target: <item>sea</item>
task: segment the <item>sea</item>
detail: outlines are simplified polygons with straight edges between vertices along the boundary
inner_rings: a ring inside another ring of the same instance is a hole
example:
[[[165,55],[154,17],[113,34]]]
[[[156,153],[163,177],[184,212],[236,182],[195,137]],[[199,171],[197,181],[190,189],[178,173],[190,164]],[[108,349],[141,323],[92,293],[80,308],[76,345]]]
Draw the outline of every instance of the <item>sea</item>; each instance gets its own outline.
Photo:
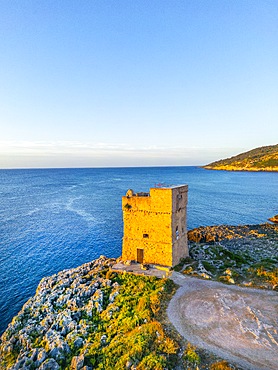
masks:
[[[121,247],[123,232],[123,226],[121,206],[121,198],[130,187],[136,192],[147,192],[150,187],[189,184],[188,201],[188,229],[206,225],[227,224],[231,225],[264,223],[270,217],[278,213],[278,173],[262,172],[234,172],[206,170],[198,167],[137,167],[135,168],[93,168],[71,169],[36,169],[0,170],[0,334],[4,331],[14,315],[16,315],[26,301],[35,294],[37,285],[42,278],[56,273],[61,270],[75,267],[104,255],[108,257],[117,257],[121,255]]]

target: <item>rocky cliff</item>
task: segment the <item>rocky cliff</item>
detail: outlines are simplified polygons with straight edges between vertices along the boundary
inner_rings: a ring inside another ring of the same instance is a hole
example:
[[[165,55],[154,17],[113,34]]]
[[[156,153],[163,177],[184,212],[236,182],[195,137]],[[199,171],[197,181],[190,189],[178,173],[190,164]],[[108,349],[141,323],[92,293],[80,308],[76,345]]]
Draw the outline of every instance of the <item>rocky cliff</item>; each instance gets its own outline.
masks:
[[[100,258],[94,262],[85,264],[76,269],[62,271],[55,275],[42,279],[36,291],[36,295],[28,300],[18,315],[14,317],[1,339],[1,369],[37,369],[60,369],[60,365],[68,358],[72,358],[71,364],[73,368],[84,368],[84,356],[76,357],[72,356],[86,343],[90,328],[85,318],[92,316],[93,307],[97,312],[103,311],[104,291],[108,286],[111,291],[109,297],[109,302],[112,303],[114,298],[118,293],[119,287],[118,283],[111,286],[111,281],[103,277],[99,277],[97,273],[104,268],[112,265],[115,260],[108,260]]]
[[[202,226],[188,231],[188,240],[192,242],[202,243],[219,242],[227,240],[233,240],[234,243],[236,240],[245,238],[246,239],[254,237],[252,239],[264,238],[265,241],[273,240],[273,238],[278,240],[278,226],[267,223],[256,225],[242,225],[236,226],[228,225]]]
[[[276,215],[274,216],[270,218],[269,217],[269,221],[274,222],[272,223],[278,224],[278,215]]]
[[[103,257],[74,269],[62,271],[52,276],[42,279],[37,289],[35,296],[29,299],[17,316],[15,316],[2,336],[0,343],[0,369],[49,370],[69,369],[73,370],[108,369],[139,369],[153,368],[162,369],[168,366],[171,356],[175,356],[178,348],[175,342],[166,335],[162,326],[155,318],[160,309],[160,298],[166,294],[170,282],[165,280],[152,277],[135,276],[131,274],[117,274],[109,269],[116,263],[116,259],[109,259]],[[153,362],[156,367],[147,366]]]
[[[245,152],[227,159],[223,159],[209,164],[202,167],[208,169],[218,170],[239,171],[278,171],[278,144],[275,145],[260,147],[247,152]]]

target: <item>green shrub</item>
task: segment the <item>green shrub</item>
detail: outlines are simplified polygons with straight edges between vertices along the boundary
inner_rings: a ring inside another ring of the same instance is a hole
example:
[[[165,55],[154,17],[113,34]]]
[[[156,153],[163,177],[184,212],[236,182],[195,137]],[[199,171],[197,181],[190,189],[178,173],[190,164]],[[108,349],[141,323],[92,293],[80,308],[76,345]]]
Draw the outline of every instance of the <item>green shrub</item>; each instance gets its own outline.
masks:
[[[191,344],[189,342],[185,350],[182,358],[185,365],[193,366],[197,366],[200,362],[200,356],[195,352],[196,348]]]
[[[233,369],[229,366],[227,361],[220,361],[215,363],[210,366],[210,370],[231,370]]]
[[[215,274],[217,270],[215,266],[214,266],[210,263],[206,261],[202,261],[202,263],[206,270],[210,272],[214,275]]]

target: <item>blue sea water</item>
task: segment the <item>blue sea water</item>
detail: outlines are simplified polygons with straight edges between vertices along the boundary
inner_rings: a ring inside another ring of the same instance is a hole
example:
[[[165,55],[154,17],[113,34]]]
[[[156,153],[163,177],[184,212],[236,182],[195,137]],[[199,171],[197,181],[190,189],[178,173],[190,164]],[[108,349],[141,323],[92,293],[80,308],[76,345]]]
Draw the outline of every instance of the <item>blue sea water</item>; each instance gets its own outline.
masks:
[[[0,170],[0,334],[4,331],[13,316],[19,311],[26,300],[35,293],[36,287],[42,277],[56,273],[63,269],[75,267],[96,258],[101,254],[111,257],[118,257],[121,253],[122,223],[121,198],[129,187],[136,191],[147,191],[158,183],[170,185],[189,184],[188,223],[189,229],[203,225],[226,224],[253,224],[266,222],[267,218],[278,213],[278,173],[261,173],[210,171],[195,167],[153,167],[147,168],[53,169],[19,170]]]

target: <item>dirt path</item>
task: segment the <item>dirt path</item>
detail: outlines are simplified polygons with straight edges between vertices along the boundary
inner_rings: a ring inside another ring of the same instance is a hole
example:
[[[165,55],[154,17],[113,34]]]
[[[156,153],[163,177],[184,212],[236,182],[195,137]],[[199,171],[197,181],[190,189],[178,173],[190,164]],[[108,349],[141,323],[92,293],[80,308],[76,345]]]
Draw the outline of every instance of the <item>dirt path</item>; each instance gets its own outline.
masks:
[[[212,281],[208,281],[187,277],[174,271],[172,279],[181,286],[170,302],[167,311],[168,317],[178,331],[182,335],[194,345],[210,350],[219,356],[236,363],[245,369],[258,370],[278,370],[278,293],[271,291],[259,290],[227,285]]]

